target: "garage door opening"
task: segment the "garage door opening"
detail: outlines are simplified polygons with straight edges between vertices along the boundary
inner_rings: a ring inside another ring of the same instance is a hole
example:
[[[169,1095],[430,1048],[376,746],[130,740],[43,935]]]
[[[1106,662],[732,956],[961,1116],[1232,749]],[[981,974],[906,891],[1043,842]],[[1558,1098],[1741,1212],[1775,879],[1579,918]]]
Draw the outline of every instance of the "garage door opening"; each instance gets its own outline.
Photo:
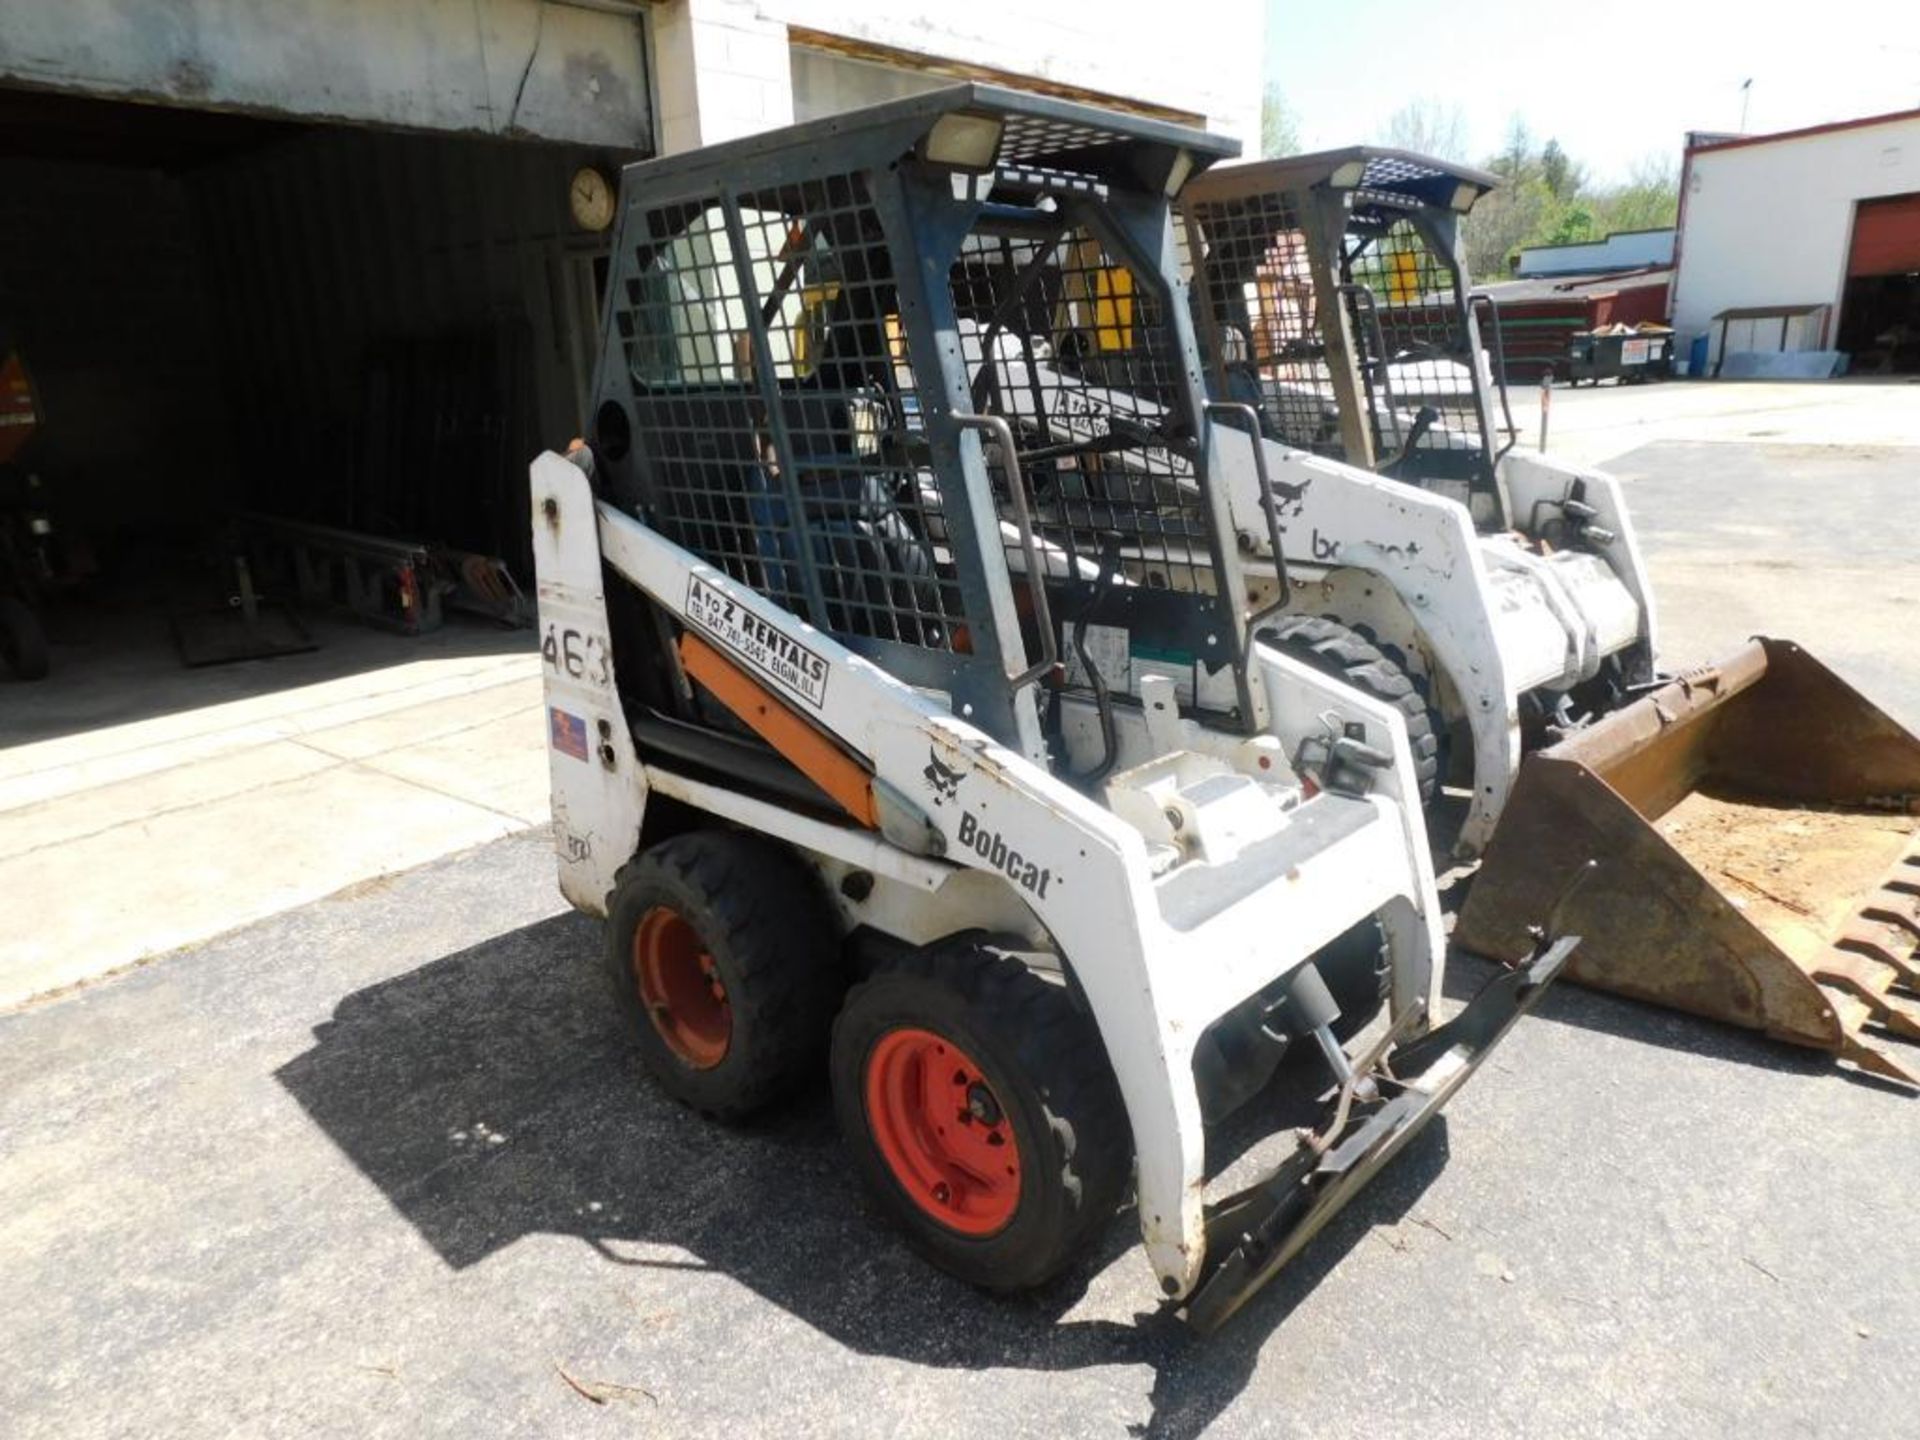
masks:
[[[1839,347],[1850,354],[1853,374],[1920,375],[1920,193],[1860,202],[1857,206],[1839,328]]]
[[[633,153],[539,141],[391,131],[0,89],[0,348],[19,355],[32,382],[35,427],[9,468],[15,492],[34,476],[31,503],[52,527],[35,545],[55,663],[112,672],[112,718],[188,704],[178,686],[140,684],[180,670],[193,634],[235,635],[243,599],[258,601],[263,636],[285,603],[321,650],[209,682],[216,690],[295,683],[379,662],[379,646],[353,637],[371,621],[411,635],[443,617],[450,633],[435,643],[498,648],[502,621],[530,618],[525,468],[532,455],[579,432],[594,355],[607,232],[584,225],[571,196],[582,173],[612,178]],[[86,724],[85,704],[42,719],[57,729]],[[0,491],[0,504],[23,516],[27,502]],[[344,629],[326,618],[350,609],[360,617]],[[462,624],[458,605],[496,618]]]

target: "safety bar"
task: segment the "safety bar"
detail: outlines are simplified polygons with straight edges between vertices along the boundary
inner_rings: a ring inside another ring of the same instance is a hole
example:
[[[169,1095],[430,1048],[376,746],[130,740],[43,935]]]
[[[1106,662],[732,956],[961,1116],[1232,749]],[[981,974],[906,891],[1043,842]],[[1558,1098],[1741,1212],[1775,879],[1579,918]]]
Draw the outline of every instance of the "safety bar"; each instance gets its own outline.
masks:
[[[1390,366],[1391,357],[1379,319],[1376,297],[1366,285],[1352,283],[1339,286],[1338,296],[1355,302],[1355,311],[1366,323],[1371,344],[1372,365],[1360,367],[1365,371],[1369,394],[1377,387],[1386,410],[1393,411],[1398,403],[1393,393]]]
[[[1291,597],[1291,587],[1277,513],[1277,498],[1273,493],[1265,455],[1263,434],[1258,413],[1252,405],[1242,402],[1209,399],[1202,406],[1210,421],[1215,414],[1230,413],[1240,415],[1247,420],[1263,514],[1265,518],[1278,582],[1277,598],[1248,618],[1247,629],[1249,634],[1268,616],[1286,607]]]
[[[1469,296],[1469,309],[1485,308],[1489,318],[1496,371],[1492,378],[1497,389],[1505,425],[1506,443],[1499,447],[1493,458],[1496,463],[1517,443],[1518,432],[1510,408],[1502,325],[1498,303],[1493,296],[1484,292],[1477,292]],[[1477,356],[1474,360],[1477,375]]]
[[[1008,680],[1017,691],[1051,672],[1059,663],[1058,644],[1045,591],[1045,570],[1034,538],[1025,481],[1013,432],[1006,418],[997,415],[956,413],[951,418],[960,428],[991,432],[1003,447],[1008,475],[1008,489],[1026,567],[1034,618],[1040,634],[1041,660],[1023,670],[1008,672]]]

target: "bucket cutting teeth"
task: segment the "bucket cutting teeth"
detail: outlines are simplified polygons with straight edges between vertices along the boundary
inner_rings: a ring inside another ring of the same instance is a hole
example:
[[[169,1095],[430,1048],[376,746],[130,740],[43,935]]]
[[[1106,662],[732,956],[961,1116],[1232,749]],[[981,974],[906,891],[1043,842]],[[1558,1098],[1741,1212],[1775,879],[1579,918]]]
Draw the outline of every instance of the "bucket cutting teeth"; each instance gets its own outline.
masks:
[[[1850,1042],[1845,1054],[1864,1068],[1920,1087],[1920,1068],[1887,1055],[1859,1038],[1862,1024],[1873,1023],[1900,1039],[1920,1042],[1920,842],[1919,838],[1880,890],[1863,905],[1858,919],[1811,968],[1815,980],[1838,992],[1843,1026]]]

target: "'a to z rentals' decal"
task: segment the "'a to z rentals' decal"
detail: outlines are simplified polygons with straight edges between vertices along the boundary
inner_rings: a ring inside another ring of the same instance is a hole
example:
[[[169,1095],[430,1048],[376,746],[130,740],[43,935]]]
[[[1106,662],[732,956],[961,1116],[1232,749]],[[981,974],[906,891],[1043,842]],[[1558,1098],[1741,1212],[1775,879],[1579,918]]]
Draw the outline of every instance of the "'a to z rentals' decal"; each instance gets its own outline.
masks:
[[[693,625],[753,668],[817,709],[822,708],[829,669],[825,659],[695,576],[690,578],[686,614]]]

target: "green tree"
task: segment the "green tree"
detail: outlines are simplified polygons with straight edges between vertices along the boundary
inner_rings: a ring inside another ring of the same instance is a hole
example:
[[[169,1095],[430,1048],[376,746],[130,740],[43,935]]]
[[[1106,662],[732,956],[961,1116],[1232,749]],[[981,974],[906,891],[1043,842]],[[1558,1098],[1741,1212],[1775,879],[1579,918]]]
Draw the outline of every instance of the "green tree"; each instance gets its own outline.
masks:
[[[1263,91],[1261,115],[1260,156],[1267,159],[1278,158],[1299,153],[1300,147],[1296,117],[1277,86],[1268,84]]]
[[[1677,222],[1679,194],[1677,169],[1670,157],[1645,156],[1633,166],[1625,183],[1601,192],[1598,198],[1604,225],[1611,231],[1665,228]]]
[[[1526,179],[1538,177],[1540,170],[1539,157],[1535,151],[1531,133],[1523,118],[1516,114],[1510,120],[1502,148],[1487,166],[1510,184],[1516,184]]]
[[[1469,272],[1474,279],[1491,281],[1506,278],[1510,270],[1509,259],[1544,229],[1554,202],[1540,178],[1523,176],[1516,181],[1507,181],[1479,201],[1462,225]]]
[[[1601,239],[1605,236],[1599,232],[1592,210],[1584,203],[1574,201],[1556,206],[1550,215],[1545,234],[1537,239],[1530,237],[1527,243],[1554,245],[1570,244]]]
[[[1542,178],[1551,194],[1558,200],[1569,201],[1587,185],[1585,169],[1570,158],[1556,139],[1550,138],[1541,151],[1540,162]]]
[[[1672,160],[1652,155],[1635,165],[1625,183],[1594,185],[1584,167],[1551,138],[1537,150],[1525,121],[1517,115],[1509,124],[1501,149],[1483,163],[1502,180],[1501,186],[1480,201],[1464,223],[1464,234],[1469,270],[1475,278],[1491,281],[1504,277],[1521,249],[1536,246],[1599,241],[1617,231],[1664,228],[1675,223],[1678,205],[1677,174]]]

